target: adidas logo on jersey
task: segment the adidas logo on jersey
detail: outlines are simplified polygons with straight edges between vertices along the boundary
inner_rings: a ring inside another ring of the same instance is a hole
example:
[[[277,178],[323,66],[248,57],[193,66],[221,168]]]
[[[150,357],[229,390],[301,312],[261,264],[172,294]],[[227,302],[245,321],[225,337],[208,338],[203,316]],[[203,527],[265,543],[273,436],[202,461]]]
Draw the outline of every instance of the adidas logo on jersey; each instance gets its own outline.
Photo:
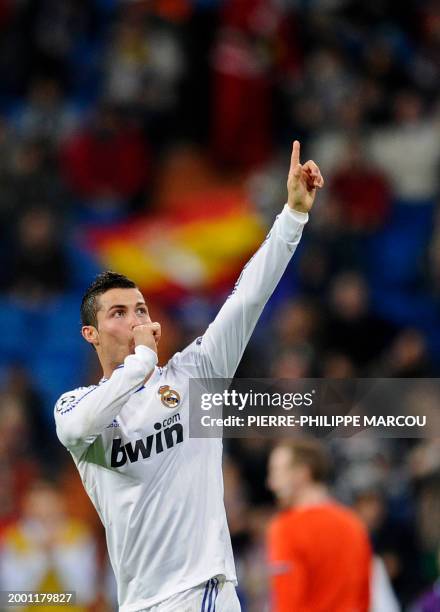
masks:
[[[106,427],[108,428],[117,427],[121,427],[120,426],[116,419],[114,419],[111,424]]]
[[[132,442],[127,442],[124,446],[120,438],[114,439],[112,444],[111,461],[111,467],[116,468],[121,467],[128,462],[132,463],[136,462],[140,459],[148,459],[152,454],[159,454],[166,450],[171,448],[176,444],[183,442],[183,427],[180,422],[180,413],[176,414],[166,419],[162,423],[157,422],[153,425],[157,432]]]

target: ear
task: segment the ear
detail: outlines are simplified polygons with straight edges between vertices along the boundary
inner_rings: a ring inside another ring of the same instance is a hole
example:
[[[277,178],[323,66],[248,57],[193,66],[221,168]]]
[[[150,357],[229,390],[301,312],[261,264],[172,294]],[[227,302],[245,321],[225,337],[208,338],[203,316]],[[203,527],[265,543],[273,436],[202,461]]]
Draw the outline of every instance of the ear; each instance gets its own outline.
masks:
[[[299,464],[301,465],[297,465],[297,469],[299,474],[300,474],[301,481],[305,483],[313,482],[313,479],[311,470],[309,466],[305,464]]]
[[[95,346],[99,345],[99,333],[97,329],[93,326],[91,325],[87,325],[82,327],[81,332],[84,339],[89,343]]]

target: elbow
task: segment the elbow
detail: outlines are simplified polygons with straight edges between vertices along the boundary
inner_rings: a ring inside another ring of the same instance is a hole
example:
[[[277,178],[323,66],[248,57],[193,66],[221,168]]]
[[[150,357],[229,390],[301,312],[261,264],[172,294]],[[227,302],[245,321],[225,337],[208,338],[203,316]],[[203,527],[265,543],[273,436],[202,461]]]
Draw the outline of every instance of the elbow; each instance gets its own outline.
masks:
[[[81,425],[77,424],[69,423],[69,426],[62,426],[62,427],[58,424],[56,428],[57,435],[61,443],[67,448],[74,447],[80,445],[84,440],[87,436],[87,433]]]
[[[255,315],[255,313],[259,313],[262,309],[266,303],[270,296],[270,293],[265,292],[261,290],[254,290],[248,292],[244,295],[240,293],[235,296],[236,300],[236,310],[240,310],[243,316]]]
[[[61,430],[57,427],[57,436],[62,445],[68,448],[76,446],[80,443],[80,438],[69,431]]]

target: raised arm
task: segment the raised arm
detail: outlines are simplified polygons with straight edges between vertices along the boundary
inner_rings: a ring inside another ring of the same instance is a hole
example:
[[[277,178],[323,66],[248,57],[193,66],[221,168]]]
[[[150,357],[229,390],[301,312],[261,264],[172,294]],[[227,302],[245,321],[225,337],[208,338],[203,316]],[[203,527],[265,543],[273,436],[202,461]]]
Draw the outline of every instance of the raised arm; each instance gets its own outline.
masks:
[[[128,399],[144,382],[154,368],[157,362],[157,354],[149,347],[141,345],[136,347],[135,354],[126,357],[123,365],[115,369],[109,379],[96,386],[79,389],[62,395],[55,406],[55,417],[57,434],[61,442],[69,449],[80,448],[92,443],[96,437],[109,425],[118,414]]]
[[[287,182],[288,192],[288,201],[262,245],[244,268],[231,294],[200,341],[200,353],[204,358],[202,362],[206,365],[203,376],[233,377],[251,335],[265,305],[281,278],[301,238],[303,227],[308,219],[308,213],[312,207],[317,189],[322,187],[324,182],[318,167],[312,160],[301,166],[299,159],[300,151],[300,143],[296,140],[293,145],[290,169]]]

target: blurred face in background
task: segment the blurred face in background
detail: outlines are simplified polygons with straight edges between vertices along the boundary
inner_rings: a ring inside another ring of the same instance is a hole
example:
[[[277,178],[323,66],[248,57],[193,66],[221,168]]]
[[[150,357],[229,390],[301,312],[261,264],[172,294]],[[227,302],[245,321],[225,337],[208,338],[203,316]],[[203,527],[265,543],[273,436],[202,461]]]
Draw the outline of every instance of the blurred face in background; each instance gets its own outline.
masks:
[[[394,104],[394,115],[397,123],[404,124],[414,124],[421,119],[423,111],[423,104],[422,99],[419,94],[415,92],[401,92],[395,97]]]
[[[0,393],[0,421],[2,424],[2,434],[0,438],[0,458],[5,457],[14,458],[20,455],[21,452],[29,446],[29,424],[25,412],[25,408],[20,398],[11,393]]]
[[[354,508],[366,526],[369,532],[373,533],[380,528],[384,520],[386,512],[385,502],[382,495],[380,493],[373,491],[368,491],[358,495],[354,505]]]
[[[363,279],[355,273],[345,273],[336,278],[332,288],[331,297],[332,306],[335,313],[343,319],[348,321],[355,320],[363,316],[367,310],[368,306],[368,294],[366,285]]]
[[[34,251],[46,248],[55,241],[55,220],[48,210],[33,210],[22,216],[19,225],[19,238],[23,247],[29,251]]]
[[[268,468],[268,478],[267,483],[269,488],[275,496],[282,507],[289,507],[295,503],[295,497],[306,485],[310,483],[310,473],[306,465],[295,463],[292,450],[285,446],[279,445],[270,453]]]
[[[280,382],[285,381],[295,380],[311,376],[311,354],[305,350],[296,349],[283,352],[282,354],[275,359],[271,367],[271,376],[277,379],[281,379]]]
[[[44,483],[34,485],[28,492],[23,502],[23,519],[28,536],[39,546],[44,547],[53,546],[59,539],[64,530],[66,523],[66,518],[63,498],[54,486]]]
[[[287,346],[300,345],[311,341],[317,325],[317,315],[313,305],[298,301],[286,303],[280,310],[277,315],[274,325],[275,330],[281,341]]]

